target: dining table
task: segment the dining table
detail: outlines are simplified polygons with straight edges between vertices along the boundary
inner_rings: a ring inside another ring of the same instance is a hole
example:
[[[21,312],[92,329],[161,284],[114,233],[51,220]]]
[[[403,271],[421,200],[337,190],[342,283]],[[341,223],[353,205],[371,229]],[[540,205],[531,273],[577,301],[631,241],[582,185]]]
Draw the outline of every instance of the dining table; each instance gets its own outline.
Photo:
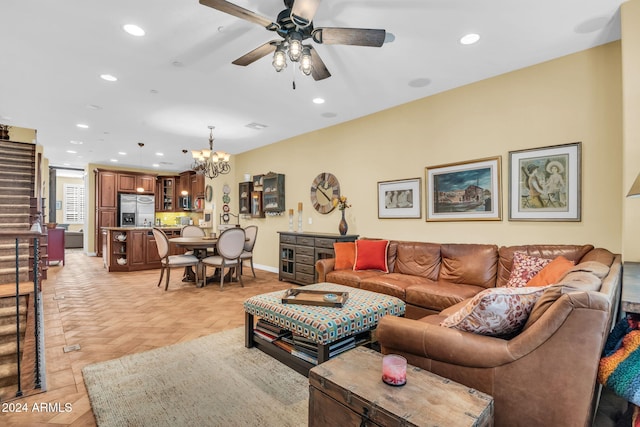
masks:
[[[213,254],[209,249],[213,249],[214,254],[218,239],[217,237],[203,236],[197,236],[195,237],[176,237],[168,239],[170,243],[174,243],[178,246],[189,250],[193,250],[195,256],[201,260]],[[197,284],[198,287],[202,287],[210,282],[219,281],[220,279],[218,268],[216,268],[214,275],[204,278],[201,284]],[[229,282],[233,281],[230,269],[225,278],[225,282]],[[185,280],[193,281],[192,277]],[[205,269],[202,265],[202,272],[204,273]],[[204,277],[204,274],[199,275]]]

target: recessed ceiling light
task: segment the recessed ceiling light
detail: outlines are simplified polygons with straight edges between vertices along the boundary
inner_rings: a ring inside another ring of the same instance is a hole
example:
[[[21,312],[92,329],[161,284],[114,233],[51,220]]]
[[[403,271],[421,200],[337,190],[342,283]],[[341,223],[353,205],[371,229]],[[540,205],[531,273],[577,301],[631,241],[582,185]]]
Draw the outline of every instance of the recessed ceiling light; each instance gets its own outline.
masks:
[[[77,154],[77,151],[71,150],[67,150],[66,152],[70,154]]]
[[[101,74],[100,76],[103,80],[111,82],[114,82],[118,80],[117,77],[114,76],[110,74]]]
[[[164,156],[164,154],[160,152],[156,152],[156,154],[155,152],[156,156]]]
[[[118,152],[119,155],[125,155],[128,153],[124,152],[120,151],[122,152]]]
[[[152,164],[153,167],[160,167],[160,165],[156,163]]]
[[[76,145],[82,145],[83,143],[83,141],[79,141],[71,140],[70,143]]]
[[[70,166],[70,163],[65,163],[67,162],[63,163],[63,166]]]
[[[89,104],[86,106],[88,109],[95,110],[99,110],[103,108],[99,106],[94,104]]]
[[[474,33],[464,35],[460,40],[460,43],[464,45],[468,45],[473,44],[479,41],[480,37],[479,35]]]
[[[124,31],[125,31],[129,34],[135,36],[143,36],[145,35],[145,31],[140,27],[134,24],[127,24],[123,26]]]
[[[118,160],[116,159],[110,159],[111,162],[118,162]]]
[[[321,114],[322,117],[329,118],[333,118],[337,116],[337,114],[332,112],[328,112]]]
[[[313,103],[318,104],[322,104],[326,101],[322,98],[317,97],[319,98],[313,98]]]
[[[82,123],[76,125],[78,128],[87,129],[89,128],[89,126],[85,124],[80,124]]]

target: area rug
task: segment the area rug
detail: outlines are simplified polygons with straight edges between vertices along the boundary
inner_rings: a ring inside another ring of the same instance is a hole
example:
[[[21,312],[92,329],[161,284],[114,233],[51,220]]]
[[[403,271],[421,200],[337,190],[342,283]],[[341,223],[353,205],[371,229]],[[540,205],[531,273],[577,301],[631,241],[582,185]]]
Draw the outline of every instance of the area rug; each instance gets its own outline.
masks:
[[[244,331],[241,327],[186,342],[87,366],[82,370],[92,408],[99,426],[307,426],[308,406],[308,379],[257,349],[244,348]]]

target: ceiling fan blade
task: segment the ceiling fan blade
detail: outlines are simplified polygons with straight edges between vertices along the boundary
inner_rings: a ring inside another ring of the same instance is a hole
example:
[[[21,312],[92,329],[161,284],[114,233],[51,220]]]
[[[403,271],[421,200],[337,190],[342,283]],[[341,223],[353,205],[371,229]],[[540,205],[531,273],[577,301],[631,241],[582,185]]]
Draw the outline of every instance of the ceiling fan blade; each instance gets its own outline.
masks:
[[[263,57],[272,53],[276,50],[277,42],[275,39],[260,46],[232,62],[234,65],[245,66],[250,64]]]
[[[325,79],[331,76],[331,75],[324,63],[315,49],[311,46],[309,46],[312,60],[312,73],[311,71],[312,76],[316,81]]]
[[[266,18],[251,11],[224,0],[200,0],[200,4],[213,8],[220,11],[257,24],[266,28],[269,30],[274,30],[280,27],[279,25]]]
[[[308,26],[312,21],[315,15],[320,2],[320,0],[295,0],[292,7],[291,16],[295,23],[302,27]]]
[[[314,41],[321,44],[331,44],[352,45],[378,47],[382,46],[384,42],[386,33],[385,29],[368,29],[342,28],[322,27],[314,30],[312,36]]]

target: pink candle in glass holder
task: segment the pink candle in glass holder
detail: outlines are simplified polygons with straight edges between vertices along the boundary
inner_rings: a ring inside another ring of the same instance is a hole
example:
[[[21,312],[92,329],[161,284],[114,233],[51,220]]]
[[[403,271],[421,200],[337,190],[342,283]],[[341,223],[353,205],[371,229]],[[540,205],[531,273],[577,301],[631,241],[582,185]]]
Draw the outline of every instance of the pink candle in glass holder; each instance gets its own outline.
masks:
[[[391,354],[383,356],[382,371],[382,380],[387,384],[395,386],[400,386],[406,384],[406,372],[407,362],[405,358],[398,355]]]

